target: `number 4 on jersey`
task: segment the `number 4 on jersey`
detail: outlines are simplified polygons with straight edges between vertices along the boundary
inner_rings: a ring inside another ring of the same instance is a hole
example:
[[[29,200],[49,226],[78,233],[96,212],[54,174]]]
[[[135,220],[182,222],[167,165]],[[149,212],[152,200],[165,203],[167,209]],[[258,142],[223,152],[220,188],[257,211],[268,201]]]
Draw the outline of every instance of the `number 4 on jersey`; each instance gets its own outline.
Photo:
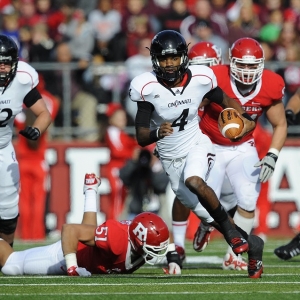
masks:
[[[179,125],[179,130],[177,131],[181,131],[184,130],[184,127],[187,123],[187,118],[189,111],[188,107],[187,109],[184,109],[179,117],[172,123],[172,127],[178,127]]]

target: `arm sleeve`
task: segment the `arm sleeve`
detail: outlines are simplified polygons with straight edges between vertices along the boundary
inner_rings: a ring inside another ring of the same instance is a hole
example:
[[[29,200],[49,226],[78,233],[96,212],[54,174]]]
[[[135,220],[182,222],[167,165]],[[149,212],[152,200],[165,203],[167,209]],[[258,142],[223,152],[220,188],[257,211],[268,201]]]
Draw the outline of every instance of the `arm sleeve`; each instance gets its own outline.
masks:
[[[150,127],[150,123],[151,115],[154,110],[154,108],[152,104],[148,102],[144,101],[142,102],[137,102],[138,109],[137,112],[135,122],[135,126],[138,127],[143,127],[148,128]]]
[[[33,88],[32,90],[28,92],[28,93],[25,97],[23,101],[23,102],[28,108],[35,104],[39,99],[42,99],[42,97],[38,90],[36,89],[38,88]]]
[[[221,88],[217,86],[217,87],[211,90],[207,93],[204,95],[203,99],[207,98],[209,100],[218,104],[222,104],[224,96],[223,97],[223,92]]]

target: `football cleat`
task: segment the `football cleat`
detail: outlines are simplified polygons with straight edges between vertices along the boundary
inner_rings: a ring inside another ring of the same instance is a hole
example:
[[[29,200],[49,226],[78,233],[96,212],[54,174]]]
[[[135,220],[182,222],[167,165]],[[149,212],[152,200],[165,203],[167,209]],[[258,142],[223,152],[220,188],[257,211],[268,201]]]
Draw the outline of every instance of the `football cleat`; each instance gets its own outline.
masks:
[[[236,256],[230,253],[227,253],[224,258],[222,265],[223,270],[239,270],[237,271],[245,270],[245,272],[248,268],[248,266],[247,262],[244,261],[241,255],[238,255]]]
[[[193,242],[193,246],[194,250],[198,252],[202,252],[205,249],[209,242],[211,233],[214,229],[214,227],[212,226],[203,224],[203,222],[201,222],[194,236]]]
[[[238,237],[231,239],[230,244],[230,247],[231,245],[233,251],[236,255],[241,254],[248,251],[249,247],[248,243],[245,239],[240,237]]]
[[[274,254],[278,256],[279,258],[284,260],[288,260],[300,254],[300,233],[299,233],[287,244],[279,247],[274,250]]]
[[[262,259],[264,244],[263,240],[259,237],[254,235],[249,235],[248,240],[249,244],[248,259],[248,277],[254,279],[261,278],[261,274],[263,273],[263,266]]]
[[[181,264],[183,263],[186,258],[185,249],[183,247],[175,245],[175,248],[179,256],[179,257]]]
[[[84,193],[84,195],[87,190],[92,189],[97,193],[98,191],[98,187],[99,187],[101,183],[101,179],[93,173],[86,173],[85,176],[84,180],[83,193]]]

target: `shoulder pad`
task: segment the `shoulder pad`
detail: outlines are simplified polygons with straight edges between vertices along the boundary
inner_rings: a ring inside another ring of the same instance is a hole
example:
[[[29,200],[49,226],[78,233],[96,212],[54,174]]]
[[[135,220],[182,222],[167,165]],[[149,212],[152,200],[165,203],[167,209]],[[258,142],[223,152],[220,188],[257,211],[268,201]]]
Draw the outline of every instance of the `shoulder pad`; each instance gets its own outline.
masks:
[[[215,81],[215,75],[211,68],[204,65],[193,65],[189,67],[191,71],[192,75],[192,77],[196,78],[199,82],[200,84],[205,85],[210,84]]]
[[[39,82],[38,78],[38,74],[35,69],[25,62],[21,61],[19,61],[18,64],[16,77],[19,82],[20,83],[24,85],[30,85],[31,87],[31,89],[37,86],[38,82]]]
[[[157,83],[157,79],[153,72],[147,72],[142,74],[135,77],[131,82],[129,90],[129,96],[132,101],[144,101],[143,96],[151,94],[154,88],[152,83]]]

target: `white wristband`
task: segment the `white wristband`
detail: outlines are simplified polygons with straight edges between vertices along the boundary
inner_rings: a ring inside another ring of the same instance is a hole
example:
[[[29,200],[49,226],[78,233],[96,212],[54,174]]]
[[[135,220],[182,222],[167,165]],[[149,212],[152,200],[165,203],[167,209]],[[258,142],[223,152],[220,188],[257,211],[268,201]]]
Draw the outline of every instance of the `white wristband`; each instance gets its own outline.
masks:
[[[70,254],[66,254],[64,257],[66,262],[66,265],[67,269],[68,269],[73,266],[77,266],[77,262],[76,253],[68,253]]]
[[[159,129],[161,128],[158,128],[156,132],[156,135],[158,139],[160,139],[159,134]]]
[[[275,148],[271,148],[267,151],[274,154],[277,156],[279,156],[279,150],[278,150]]]

